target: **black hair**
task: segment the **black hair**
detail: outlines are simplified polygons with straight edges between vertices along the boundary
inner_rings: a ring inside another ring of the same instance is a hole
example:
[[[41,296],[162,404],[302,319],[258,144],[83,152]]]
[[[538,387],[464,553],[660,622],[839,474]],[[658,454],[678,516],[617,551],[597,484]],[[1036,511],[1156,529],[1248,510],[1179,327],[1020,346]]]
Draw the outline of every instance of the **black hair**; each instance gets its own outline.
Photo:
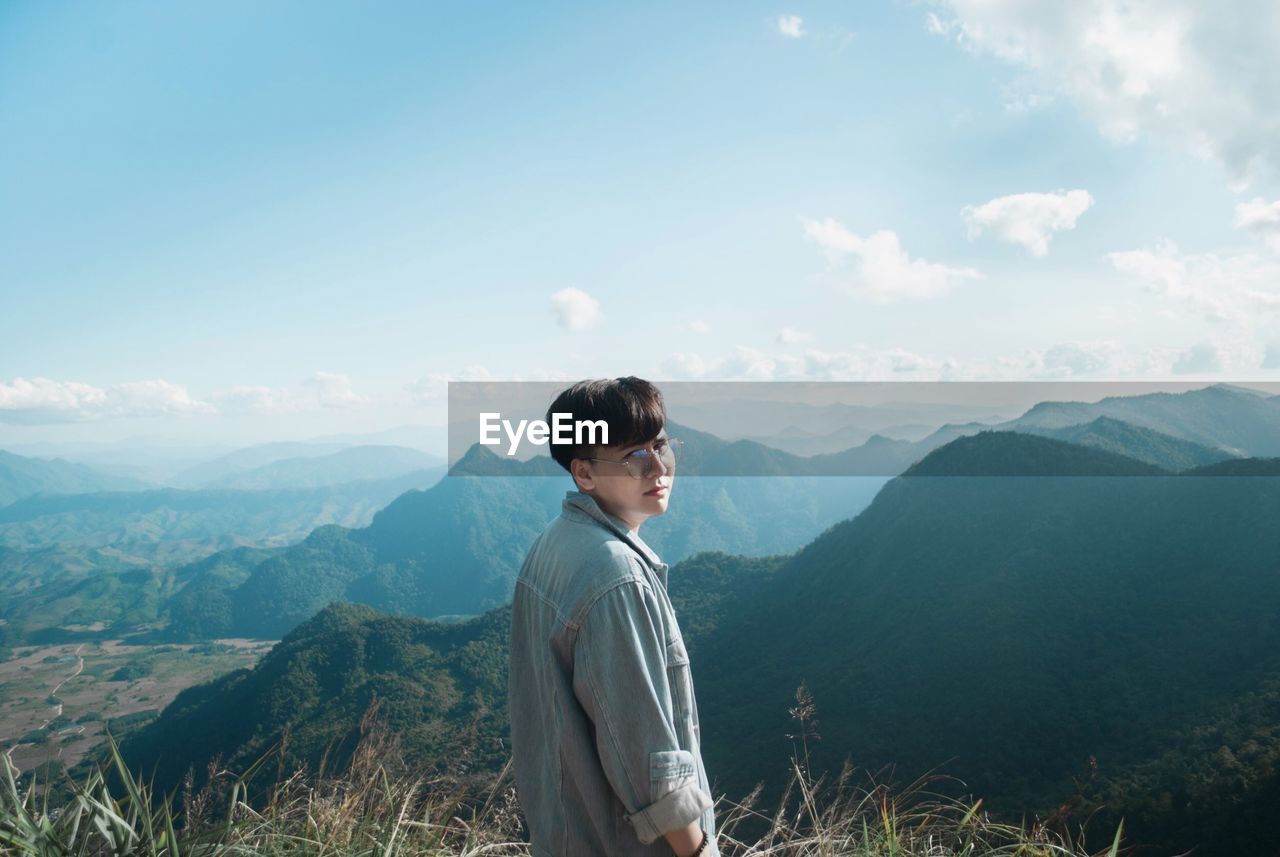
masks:
[[[623,447],[651,441],[661,433],[666,421],[665,403],[658,388],[649,382],[633,376],[619,378],[580,381],[559,394],[548,409],[546,419],[549,425],[553,420],[553,413],[569,413],[572,421],[604,421],[608,427],[609,447]],[[552,443],[550,447],[552,457],[569,472],[573,458],[592,456],[593,446]]]

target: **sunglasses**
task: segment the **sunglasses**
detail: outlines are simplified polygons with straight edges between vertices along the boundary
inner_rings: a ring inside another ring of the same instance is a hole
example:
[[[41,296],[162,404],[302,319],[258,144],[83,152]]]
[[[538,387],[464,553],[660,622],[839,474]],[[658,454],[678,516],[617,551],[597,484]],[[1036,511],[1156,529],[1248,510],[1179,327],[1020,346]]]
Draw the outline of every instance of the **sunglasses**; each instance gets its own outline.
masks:
[[[681,440],[669,438],[661,438],[654,442],[651,449],[647,447],[635,450],[620,460],[583,457],[583,460],[623,465],[633,479],[642,479],[647,477],[653,472],[655,460],[660,460],[664,468],[669,471],[675,470],[683,445]]]

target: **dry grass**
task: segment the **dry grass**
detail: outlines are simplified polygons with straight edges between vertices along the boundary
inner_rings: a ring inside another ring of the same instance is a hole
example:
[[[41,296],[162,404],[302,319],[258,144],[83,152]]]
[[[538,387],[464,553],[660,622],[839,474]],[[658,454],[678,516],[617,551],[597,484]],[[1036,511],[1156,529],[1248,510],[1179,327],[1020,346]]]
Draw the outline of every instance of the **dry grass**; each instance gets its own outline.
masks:
[[[249,782],[270,768],[270,753],[238,776],[211,764],[199,789],[191,779],[177,795],[161,796],[129,773],[112,743],[113,771],[99,771],[74,788],[74,797],[54,808],[42,803],[36,783],[18,784],[7,766],[0,787],[0,854],[64,857],[72,855],[263,855],[369,857],[424,855],[528,857],[523,822],[511,778],[510,763],[482,789],[476,789],[464,766],[431,778],[418,777],[404,765],[396,737],[380,726],[374,706],[362,724],[362,737],[348,766],[336,773],[278,775],[262,801],[249,801]],[[971,806],[927,793],[925,777],[895,794],[882,785],[850,786],[854,770],[848,763],[833,783],[812,779],[807,770],[808,741],[813,735],[812,705],[799,693],[794,715],[801,724],[801,748],[793,755],[791,780],[779,805],[769,812],[757,806],[760,786],[739,803],[722,797],[717,805],[719,845],[725,857],[838,857],[987,857],[1084,857],[1088,852],[1040,824],[1028,829],[992,822],[978,801]],[[767,822],[768,832],[749,841],[739,838],[742,829]],[[1121,831],[1117,830],[1112,845],[1101,853],[1114,857],[1120,853]],[[110,773],[121,783],[112,793]]]

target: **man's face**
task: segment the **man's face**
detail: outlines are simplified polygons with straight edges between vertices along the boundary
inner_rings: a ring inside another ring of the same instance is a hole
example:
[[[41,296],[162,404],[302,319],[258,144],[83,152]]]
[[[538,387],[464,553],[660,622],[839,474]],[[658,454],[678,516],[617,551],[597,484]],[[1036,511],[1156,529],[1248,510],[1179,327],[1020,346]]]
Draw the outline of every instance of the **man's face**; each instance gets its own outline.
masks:
[[[667,442],[667,434],[664,428],[655,439],[650,442],[623,447],[596,447],[593,457],[597,461],[579,460],[573,462],[573,471],[581,490],[593,497],[604,511],[624,521],[630,529],[635,530],[649,517],[663,514],[667,509],[675,474],[653,453]],[[632,453],[647,448],[652,458],[652,467],[648,475],[640,479],[633,478],[622,461]]]

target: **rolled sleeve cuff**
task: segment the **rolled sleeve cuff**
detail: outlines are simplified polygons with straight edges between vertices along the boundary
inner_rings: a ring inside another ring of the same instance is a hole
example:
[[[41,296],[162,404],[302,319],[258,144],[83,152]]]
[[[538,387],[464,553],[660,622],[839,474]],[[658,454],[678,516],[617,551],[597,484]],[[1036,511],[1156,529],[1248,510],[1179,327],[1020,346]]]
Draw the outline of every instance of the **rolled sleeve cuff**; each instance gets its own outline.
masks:
[[[674,790],[648,806],[625,817],[635,828],[638,839],[645,844],[649,844],[665,833],[682,828],[699,819],[705,811],[713,806],[710,796],[699,788],[696,783],[690,783]]]

